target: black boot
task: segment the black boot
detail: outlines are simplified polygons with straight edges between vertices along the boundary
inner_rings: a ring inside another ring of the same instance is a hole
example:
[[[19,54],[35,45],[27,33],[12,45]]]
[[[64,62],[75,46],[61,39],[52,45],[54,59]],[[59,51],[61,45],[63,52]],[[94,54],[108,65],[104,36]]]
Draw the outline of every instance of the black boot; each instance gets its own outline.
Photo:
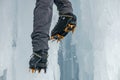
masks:
[[[35,52],[33,53],[31,58],[29,62],[29,67],[32,71],[33,74],[36,70],[37,71],[40,72],[42,68],[43,69],[44,69],[45,74],[46,73],[47,63],[48,53],[43,51],[38,51],[40,52]]]
[[[68,14],[64,14],[60,15],[59,19],[56,25],[52,31],[51,32],[51,39],[54,39],[59,41],[60,40],[64,38],[71,30],[73,33],[76,26],[76,20],[77,20],[75,15],[71,13],[66,13]]]

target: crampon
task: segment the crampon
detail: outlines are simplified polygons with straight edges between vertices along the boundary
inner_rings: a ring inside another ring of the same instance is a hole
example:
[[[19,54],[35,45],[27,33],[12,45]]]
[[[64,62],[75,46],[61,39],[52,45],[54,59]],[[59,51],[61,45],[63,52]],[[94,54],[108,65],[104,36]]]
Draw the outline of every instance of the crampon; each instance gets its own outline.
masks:
[[[76,25],[76,20],[77,20],[75,15],[71,13],[67,13],[69,14],[60,15],[59,19],[56,25],[51,32],[51,40],[57,40],[57,42],[61,41],[69,32],[73,32],[72,33],[75,31]]]
[[[68,24],[64,30],[62,32],[51,36],[51,40],[57,40],[58,43],[60,41],[70,32],[74,33],[76,26],[77,25],[74,25]]]
[[[29,64],[29,68],[30,70],[29,71],[33,73],[37,72],[40,73],[43,68],[44,72],[45,73],[46,73],[47,65],[47,57],[48,57],[47,53],[42,53],[44,54],[40,53],[33,53],[33,54],[30,60]]]

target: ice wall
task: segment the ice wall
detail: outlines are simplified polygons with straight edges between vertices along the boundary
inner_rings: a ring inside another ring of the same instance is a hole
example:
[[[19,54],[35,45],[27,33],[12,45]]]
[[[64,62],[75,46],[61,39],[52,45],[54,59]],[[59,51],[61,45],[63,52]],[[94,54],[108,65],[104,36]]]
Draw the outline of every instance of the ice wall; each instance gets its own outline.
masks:
[[[1,74],[0,76],[4,76],[3,77],[2,79],[4,80],[8,79],[10,80],[14,80],[14,68],[13,70],[14,66],[14,58],[13,54],[14,56],[13,47],[13,39],[14,35],[12,35],[13,33],[13,29],[16,25],[16,1],[14,0],[6,0],[8,1],[1,0],[0,3],[0,74]]]
[[[77,14],[78,22],[77,28],[75,33],[73,34],[72,39],[72,44],[70,43],[71,45],[75,44],[76,48],[77,55],[79,64],[79,79],[82,80],[120,80],[120,66],[119,62],[120,58],[119,52],[120,53],[119,47],[120,49],[120,40],[119,36],[120,34],[119,30],[120,24],[120,4],[119,6],[120,1],[118,0],[79,0],[73,1],[71,0],[73,5],[74,11]],[[68,41],[69,42],[70,37],[67,36],[66,40],[64,41],[66,45],[63,46],[67,46],[69,45]],[[69,73],[66,75],[70,74],[69,76],[64,76],[61,80],[66,78],[66,77],[69,78],[71,74],[71,73]],[[62,51],[68,50],[64,47],[62,50]],[[69,52],[69,56],[71,55]],[[64,57],[66,56],[65,54]],[[68,69],[70,68],[69,66]],[[70,45],[69,48],[70,49]],[[72,51],[70,50],[68,51]],[[61,52],[63,53],[65,52]],[[60,56],[62,56],[61,54]],[[64,61],[63,63],[65,63]]]
[[[76,34],[76,40],[73,40],[76,42],[77,48],[77,54],[79,57],[80,72],[79,76],[80,80],[120,80],[120,66],[119,62],[120,58],[120,49],[119,51],[120,45],[120,37],[119,39],[120,31],[119,32],[120,24],[120,4],[119,6],[120,1],[118,0],[80,0],[80,16],[81,14],[80,21],[80,27],[77,29]]]
[[[76,31],[73,35],[72,38],[68,36],[65,41],[65,45],[68,46],[67,43],[68,39],[72,39],[72,42],[70,46],[74,46],[74,47],[77,57],[79,65],[79,71],[78,77],[79,75],[79,80],[120,80],[120,66],[119,62],[120,58],[119,52],[120,54],[120,39],[119,37],[120,33],[119,28],[120,30],[120,4],[119,6],[120,1],[118,0],[77,0],[75,1],[71,0],[73,4],[75,14],[77,14],[78,18],[78,23]],[[57,53],[59,45],[58,43],[54,42],[49,42],[51,48],[49,51],[50,55],[49,56],[49,65],[47,74],[42,73],[38,75],[39,74],[31,74],[29,71],[28,66],[29,68],[28,62],[32,51],[30,35],[32,31],[33,15],[33,10],[35,2],[34,0],[0,0],[0,80],[39,80],[37,79],[45,80],[59,80],[60,78],[60,74],[59,67],[57,61],[58,57]],[[57,20],[58,14],[57,16],[56,8],[53,17],[53,22],[52,27],[53,27]],[[74,73],[73,73],[69,75],[73,78],[75,78]],[[66,54],[70,57],[66,59],[69,59],[73,62],[71,58],[71,55]],[[69,68],[75,73],[74,68]],[[68,50],[67,46],[64,50]]]

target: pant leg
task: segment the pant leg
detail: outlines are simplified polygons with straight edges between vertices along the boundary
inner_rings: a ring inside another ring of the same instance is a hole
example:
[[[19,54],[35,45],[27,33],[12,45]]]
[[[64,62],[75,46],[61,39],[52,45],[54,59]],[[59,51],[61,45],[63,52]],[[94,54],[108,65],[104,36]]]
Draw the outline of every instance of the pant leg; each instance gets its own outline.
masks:
[[[70,1],[68,0],[54,0],[54,2],[56,5],[59,12],[59,14],[70,13],[74,12],[73,11],[72,5]]]
[[[31,35],[32,41],[33,51],[36,52],[42,50],[48,50],[49,49],[48,45],[49,35],[50,24],[51,25],[52,14],[53,0],[36,0],[36,5],[34,11],[34,16],[33,27],[33,31]]]

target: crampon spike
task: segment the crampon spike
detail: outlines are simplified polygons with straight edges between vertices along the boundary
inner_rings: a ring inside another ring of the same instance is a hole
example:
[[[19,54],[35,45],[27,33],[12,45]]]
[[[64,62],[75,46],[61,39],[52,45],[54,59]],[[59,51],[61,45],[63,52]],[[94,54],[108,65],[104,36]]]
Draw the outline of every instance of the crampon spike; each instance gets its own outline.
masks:
[[[33,74],[35,71],[35,69],[31,69],[32,71]]]
[[[75,25],[70,25],[71,30],[73,28],[74,28]]]
[[[72,31],[73,34],[75,30],[75,26]]]
[[[68,28],[67,26],[64,30],[65,32],[69,32],[68,29]]]
[[[54,38],[54,36],[50,36],[52,37],[49,39],[53,40]]]
[[[44,73],[46,73],[46,69],[44,69]]]
[[[60,38],[59,40],[58,38],[57,43],[60,42]]]
[[[57,42],[58,42],[65,37],[59,34],[55,34],[57,35],[51,37],[51,40],[57,40]]]
[[[59,35],[57,35],[59,40],[63,39],[64,37],[64,36],[57,34]]]
[[[40,71],[42,70],[38,70],[38,73],[42,72]]]

